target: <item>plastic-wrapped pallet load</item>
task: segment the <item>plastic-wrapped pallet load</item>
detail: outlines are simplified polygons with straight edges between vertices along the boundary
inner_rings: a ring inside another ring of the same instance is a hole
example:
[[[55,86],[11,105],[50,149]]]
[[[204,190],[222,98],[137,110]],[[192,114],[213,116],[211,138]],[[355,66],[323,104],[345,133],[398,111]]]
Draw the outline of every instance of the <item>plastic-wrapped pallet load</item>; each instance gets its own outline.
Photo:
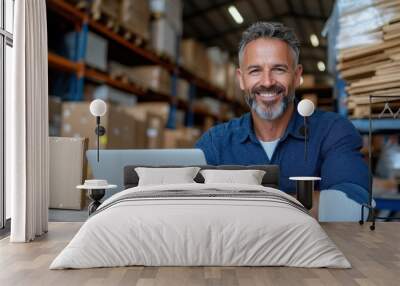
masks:
[[[162,56],[169,57],[172,61],[176,61],[178,42],[182,33],[182,0],[149,0],[150,8],[154,19],[151,25],[151,41],[152,47],[156,52]]]
[[[168,20],[164,18],[159,18],[161,19],[154,20],[151,25],[151,30],[152,36],[151,40],[152,46],[156,52],[162,56],[168,57],[174,61],[176,60],[177,44],[178,36],[177,32],[173,28],[173,27]]]
[[[92,32],[88,32],[87,37],[85,55],[84,62],[91,67],[98,69],[102,71],[107,71],[107,61],[108,47],[108,43],[106,39]],[[64,42],[68,58],[75,61],[77,56],[76,43],[78,36],[77,32],[72,32],[65,35]]]
[[[182,17],[182,11],[183,9],[181,0],[149,0],[151,12],[159,18],[162,17],[166,18],[171,24],[174,30],[181,36],[183,28]]]
[[[208,79],[210,83],[222,89],[225,89],[227,85],[227,72],[226,65],[228,61],[229,56],[227,52],[223,52],[222,50],[217,47],[211,47],[207,49],[207,55],[209,59],[208,73],[209,77]]]

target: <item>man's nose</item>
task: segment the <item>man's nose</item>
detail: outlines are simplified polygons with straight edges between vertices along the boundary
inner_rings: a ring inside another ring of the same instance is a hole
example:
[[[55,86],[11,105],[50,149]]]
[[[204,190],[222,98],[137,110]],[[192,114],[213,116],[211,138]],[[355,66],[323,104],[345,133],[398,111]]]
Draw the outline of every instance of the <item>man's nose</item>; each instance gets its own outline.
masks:
[[[268,87],[269,86],[271,86],[275,84],[275,80],[272,75],[270,71],[264,71],[262,77],[262,84]]]

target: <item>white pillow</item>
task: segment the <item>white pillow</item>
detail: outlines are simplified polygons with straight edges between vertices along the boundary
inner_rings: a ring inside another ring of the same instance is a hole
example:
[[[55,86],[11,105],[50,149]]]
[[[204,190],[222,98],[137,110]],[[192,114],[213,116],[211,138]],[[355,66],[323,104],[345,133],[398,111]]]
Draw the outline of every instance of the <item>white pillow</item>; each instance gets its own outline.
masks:
[[[136,167],[135,170],[139,177],[138,186],[155,185],[174,184],[195,183],[194,179],[201,168],[197,167],[192,167],[170,168],[156,168]]]
[[[242,184],[257,185],[261,185],[263,177],[266,172],[262,170],[225,170],[208,169],[200,171],[200,172],[204,178],[206,183],[231,183]]]

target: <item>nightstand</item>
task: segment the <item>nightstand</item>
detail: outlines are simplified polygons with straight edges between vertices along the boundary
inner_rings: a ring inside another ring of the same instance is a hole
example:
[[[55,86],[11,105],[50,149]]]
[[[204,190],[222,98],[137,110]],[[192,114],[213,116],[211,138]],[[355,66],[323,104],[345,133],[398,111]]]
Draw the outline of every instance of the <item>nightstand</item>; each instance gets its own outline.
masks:
[[[87,190],[88,192],[89,198],[93,201],[89,204],[88,208],[89,216],[97,210],[97,209],[101,204],[100,200],[103,198],[107,189],[112,189],[118,187],[115,185],[109,185],[106,180],[85,180],[85,184],[77,186],[76,188],[81,189]]]

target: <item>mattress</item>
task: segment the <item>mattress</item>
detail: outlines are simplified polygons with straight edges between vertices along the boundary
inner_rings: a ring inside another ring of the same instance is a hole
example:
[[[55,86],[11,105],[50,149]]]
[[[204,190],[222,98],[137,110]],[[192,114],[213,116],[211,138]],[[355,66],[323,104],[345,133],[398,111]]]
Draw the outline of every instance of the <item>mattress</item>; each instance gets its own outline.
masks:
[[[50,269],[110,267],[141,265],[148,266],[276,266],[350,268],[350,264],[319,224],[296,199],[278,189],[254,185],[226,184],[181,184],[133,187],[116,194],[105,201],[99,208],[83,225],[75,236],[50,265]]]

